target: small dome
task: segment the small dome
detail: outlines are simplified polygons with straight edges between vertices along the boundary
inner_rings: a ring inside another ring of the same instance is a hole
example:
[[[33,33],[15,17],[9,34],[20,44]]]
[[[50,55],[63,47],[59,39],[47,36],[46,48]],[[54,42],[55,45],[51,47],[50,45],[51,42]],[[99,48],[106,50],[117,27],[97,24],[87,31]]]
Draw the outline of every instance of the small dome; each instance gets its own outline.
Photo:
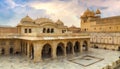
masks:
[[[90,10],[88,8],[84,13],[84,15],[88,15],[90,12]]]
[[[57,23],[59,25],[64,25],[64,24],[61,20],[57,20],[56,24]]]
[[[39,24],[47,22],[53,23],[53,21],[51,19],[47,18],[37,18],[35,21],[36,24]]]
[[[101,14],[101,13],[99,9],[97,9],[96,12],[96,14]]]
[[[21,19],[21,22],[33,22],[32,18],[30,18],[27,14],[27,16]]]
[[[94,11],[90,11],[88,8],[81,17],[84,17],[89,16],[87,17],[91,16],[95,16],[95,15]]]

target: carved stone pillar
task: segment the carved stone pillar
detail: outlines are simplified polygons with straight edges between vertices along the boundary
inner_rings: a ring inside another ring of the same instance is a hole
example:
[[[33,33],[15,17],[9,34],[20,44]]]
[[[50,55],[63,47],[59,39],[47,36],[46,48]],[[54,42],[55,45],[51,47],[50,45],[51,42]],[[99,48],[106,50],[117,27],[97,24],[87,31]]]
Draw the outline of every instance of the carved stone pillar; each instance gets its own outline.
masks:
[[[63,51],[64,49],[64,54],[65,58],[67,55],[66,46],[67,48],[67,43],[65,41],[63,49],[64,47]]]
[[[88,51],[89,50],[90,42],[88,39],[87,44],[86,51]]]
[[[57,58],[56,53],[57,44],[55,43],[51,44],[53,45],[52,48],[52,54],[51,54],[53,59]]]
[[[27,56],[29,59],[30,55],[30,45],[28,41],[27,43]]]
[[[66,58],[66,47],[64,47],[63,51],[64,49],[64,55]]]
[[[83,49],[82,50],[83,45],[83,41],[80,41],[80,53],[82,53]]]
[[[75,55],[74,48],[74,44],[72,47],[72,54]]]
[[[42,49],[40,45],[39,47],[40,44],[34,43],[34,47],[33,45],[34,49],[34,62],[37,62],[42,61],[41,56]]]

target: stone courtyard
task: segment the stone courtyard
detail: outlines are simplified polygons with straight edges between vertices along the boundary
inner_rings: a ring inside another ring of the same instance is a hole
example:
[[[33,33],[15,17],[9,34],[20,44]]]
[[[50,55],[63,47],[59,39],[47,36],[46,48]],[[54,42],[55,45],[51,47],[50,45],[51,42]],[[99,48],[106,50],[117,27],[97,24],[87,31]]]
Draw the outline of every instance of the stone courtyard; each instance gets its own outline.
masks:
[[[69,69],[67,68],[72,69],[77,69],[75,68],[80,69],[101,69],[107,65],[108,65],[115,61],[119,59],[120,53],[120,51],[113,51],[109,50],[97,49],[89,48],[91,49],[87,52],[84,52],[80,55],[78,55],[78,54],[74,56],[70,55],[66,57],[59,57],[56,59],[51,60],[49,59],[44,60],[43,62],[35,63],[27,58],[28,57],[18,55],[4,56],[0,56],[0,69]]]

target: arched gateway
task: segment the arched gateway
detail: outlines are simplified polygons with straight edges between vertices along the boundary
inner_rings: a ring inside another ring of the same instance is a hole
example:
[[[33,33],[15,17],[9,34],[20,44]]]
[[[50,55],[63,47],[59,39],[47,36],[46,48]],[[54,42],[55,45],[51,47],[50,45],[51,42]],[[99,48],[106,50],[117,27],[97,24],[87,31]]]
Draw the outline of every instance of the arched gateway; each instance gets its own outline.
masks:
[[[73,44],[70,42],[67,43],[66,52],[68,54],[72,54],[72,52]]]
[[[80,43],[77,41],[76,40],[74,47],[74,49],[75,53],[79,53],[80,51]]]
[[[89,42],[85,41],[83,43],[83,51],[87,51],[88,49],[88,43]]]
[[[65,52],[64,49],[65,49],[64,44],[60,42],[57,46],[56,52],[57,56],[63,56]]]
[[[50,44],[46,44],[43,46],[42,53],[42,59],[49,58],[51,58],[51,53],[52,49]]]

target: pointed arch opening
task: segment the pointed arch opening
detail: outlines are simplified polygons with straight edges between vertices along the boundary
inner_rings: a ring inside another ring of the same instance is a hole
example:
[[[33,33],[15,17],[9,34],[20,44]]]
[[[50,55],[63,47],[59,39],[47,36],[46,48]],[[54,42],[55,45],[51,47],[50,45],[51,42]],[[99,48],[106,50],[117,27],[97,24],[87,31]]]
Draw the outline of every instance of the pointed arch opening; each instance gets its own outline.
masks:
[[[63,43],[61,41],[57,46],[56,52],[57,56],[63,56],[64,54],[64,50],[65,48]]]
[[[73,46],[72,42],[68,42],[67,45],[66,50],[66,54],[72,54],[72,46]]]
[[[42,53],[42,59],[43,59],[51,58],[52,56],[52,52],[51,54],[52,50],[51,45],[50,44],[46,44],[43,46]]]
[[[75,44],[74,49],[75,54],[76,53],[80,52],[80,42],[76,41]]]
[[[88,49],[88,45],[87,41],[84,41],[83,44],[83,51],[87,51]]]

